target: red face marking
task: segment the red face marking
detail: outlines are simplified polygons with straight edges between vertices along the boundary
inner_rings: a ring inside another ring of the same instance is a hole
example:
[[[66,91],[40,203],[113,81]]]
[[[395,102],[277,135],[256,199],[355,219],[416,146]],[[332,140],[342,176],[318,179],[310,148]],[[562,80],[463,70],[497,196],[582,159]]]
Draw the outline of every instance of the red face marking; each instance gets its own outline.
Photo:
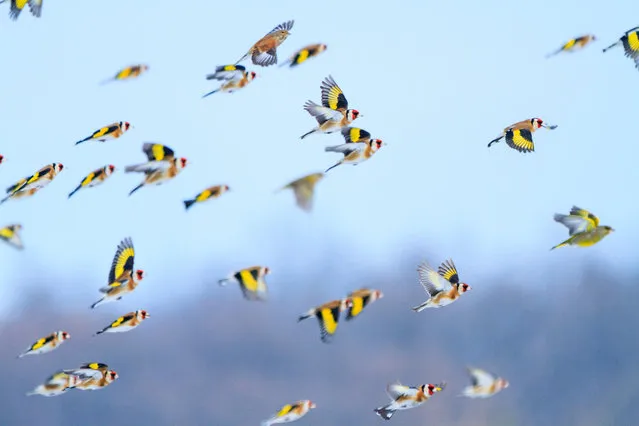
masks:
[[[62,171],[64,167],[63,164],[59,164],[57,165],[58,171]]]

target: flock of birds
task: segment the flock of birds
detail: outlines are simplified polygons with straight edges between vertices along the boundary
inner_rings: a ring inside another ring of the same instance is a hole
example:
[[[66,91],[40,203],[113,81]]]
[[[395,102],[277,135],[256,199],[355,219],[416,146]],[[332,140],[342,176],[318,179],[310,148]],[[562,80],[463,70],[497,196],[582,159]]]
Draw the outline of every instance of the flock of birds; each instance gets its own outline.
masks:
[[[325,151],[341,153],[343,158],[323,173],[313,173],[289,183],[281,189],[293,189],[298,208],[308,212],[312,209],[314,187],[329,170],[342,164],[358,164],[371,158],[385,143],[380,139],[372,138],[368,131],[350,125],[361,115],[357,109],[350,109],[345,94],[330,74],[321,84],[321,105],[309,100],[302,107],[318,122],[315,127],[303,135],[302,139],[314,134],[342,133],[344,144],[326,147]],[[203,97],[219,92],[228,93],[244,88],[257,76],[239,63],[249,58],[253,65],[265,67],[278,64],[277,49],[287,39],[294,24],[292,20],[280,24],[255,43],[235,64],[219,66],[207,79],[220,81],[221,85]],[[416,312],[450,305],[471,290],[471,286],[461,280],[454,262],[450,258],[435,269],[425,260],[417,266],[418,278],[429,299],[411,309]],[[118,373],[102,362],[89,362],[74,368],[57,371],[27,395],[57,396],[71,390],[93,390],[105,388],[118,378]],[[321,342],[330,343],[337,330],[340,317],[344,311],[346,322],[355,319],[372,303],[384,296],[380,290],[361,288],[341,298],[316,306],[300,316],[298,322],[315,316],[319,324]],[[119,301],[125,295],[134,291],[145,275],[144,270],[134,268],[135,252],[132,240],[126,237],[117,247],[110,269],[107,285],[99,289],[102,297],[91,305],[92,309],[109,302]],[[129,196],[144,186],[162,184],[176,177],[189,164],[186,158],[176,156],[172,149],[162,144],[149,142],[142,145],[147,162],[125,167],[124,172],[142,173],[145,179],[130,191]],[[571,245],[585,247],[595,244],[613,231],[612,227],[599,225],[599,218],[585,209],[574,206],[568,214],[554,214],[554,220],[569,228],[568,238],[550,249]],[[446,387],[446,382],[407,386],[397,382],[387,385],[386,390],[391,402],[374,410],[382,419],[389,420],[395,412],[420,406]],[[552,130],[557,127],[535,117],[508,126],[487,147],[502,140],[511,148],[523,153],[535,151],[532,134],[541,127]],[[239,286],[245,299],[251,301],[265,301],[268,293],[265,277],[271,272],[264,266],[252,266],[230,274],[218,284],[235,283]],[[51,163],[7,188],[7,195],[0,202],[32,196],[50,183],[65,167],[60,163]],[[467,368],[472,383],[462,390],[460,396],[475,398],[491,397],[509,386],[509,381],[478,368]],[[310,400],[302,400],[286,405],[261,424],[267,426],[299,419],[317,406]],[[95,334],[126,332],[135,328],[151,316],[144,310],[137,310],[121,316]],[[48,353],[54,350],[71,337],[67,331],[57,331],[34,342],[19,357]],[[127,122],[117,122],[101,128],[76,143],[103,142],[120,138],[133,126]],[[631,57],[639,70],[639,26],[626,32],[617,42],[606,48],[604,52],[622,43],[626,57]],[[279,66],[296,67],[327,50],[326,44],[311,44],[297,51]],[[73,196],[78,190],[100,185],[117,170],[114,165],[107,165],[88,174],[68,196]],[[195,204],[219,197],[230,189],[228,185],[215,185],[184,201],[186,211]],[[15,21],[27,4],[35,17],[41,17],[42,0],[10,0],[10,17]],[[0,229],[0,238],[18,249],[24,248],[20,236],[21,224],[13,224]],[[124,69],[102,83],[138,78],[150,68],[146,65],[134,65]],[[569,41],[548,56],[580,49],[596,40],[595,35],[586,35]]]

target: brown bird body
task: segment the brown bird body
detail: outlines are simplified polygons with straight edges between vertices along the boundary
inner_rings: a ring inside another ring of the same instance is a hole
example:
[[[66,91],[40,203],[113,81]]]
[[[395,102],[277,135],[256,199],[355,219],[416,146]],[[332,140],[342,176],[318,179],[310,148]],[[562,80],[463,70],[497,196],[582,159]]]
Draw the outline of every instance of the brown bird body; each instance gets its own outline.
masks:
[[[531,119],[523,120],[505,128],[500,136],[492,140],[488,145],[488,147],[504,138],[509,147],[523,153],[534,151],[534,143],[531,134],[541,127],[542,127],[552,130],[558,126],[545,124],[541,118],[531,118]]]
[[[253,64],[265,67],[276,64],[277,62],[277,48],[286,40],[289,35],[294,23],[294,19],[281,24],[276,27],[259,40],[250,48],[246,54],[239,59],[235,64],[239,63],[249,56],[250,56]]]
[[[298,318],[298,322],[314,316],[318,319],[321,333],[321,341],[325,343],[330,343],[337,329],[340,315],[341,312],[352,306],[352,301],[349,297],[344,299],[334,300],[311,309]]]

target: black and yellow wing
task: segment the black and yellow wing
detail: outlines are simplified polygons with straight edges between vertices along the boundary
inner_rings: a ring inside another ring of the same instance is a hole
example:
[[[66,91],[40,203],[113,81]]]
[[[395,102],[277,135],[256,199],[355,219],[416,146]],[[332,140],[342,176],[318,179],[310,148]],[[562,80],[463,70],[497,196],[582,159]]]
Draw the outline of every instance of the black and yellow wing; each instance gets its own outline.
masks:
[[[136,315],[135,311],[127,314],[120,317],[114,321],[107,327],[104,330],[115,328],[127,323],[132,320]]]
[[[520,152],[526,153],[527,152],[534,152],[534,145],[532,137],[532,133],[526,129],[508,129],[505,135],[505,140],[508,146]]]
[[[142,150],[146,154],[149,161],[172,161],[175,157],[174,151],[170,148],[164,145],[157,143],[147,143],[149,142],[143,144]]]
[[[599,219],[597,216],[586,210],[578,207],[577,206],[573,206],[570,212],[570,216],[571,215],[579,216],[587,220],[587,224],[586,231],[590,231],[593,230],[599,226]]]
[[[20,237],[17,232],[20,228],[20,225],[10,225],[0,229],[0,240],[3,240],[20,250],[24,248]]]
[[[344,138],[346,143],[366,142],[370,141],[371,135],[370,133],[360,128],[353,127],[342,128],[341,133]]]
[[[327,307],[319,309],[316,314],[319,323],[321,335],[321,341],[325,343],[330,343],[337,329],[340,315],[340,307],[338,303],[333,307]]]
[[[15,21],[19,16],[22,11],[27,4],[29,0],[11,0],[11,4],[9,14],[10,18]]]
[[[263,267],[255,266],[237,272],[233,275],[239,284],[245,299],[253,301],[260,300],[266,300],[268,290],[261,272]]]
[[[27,181],[30,177],[26,177],[21,179],[12,185],[7,188],[6,191],[7,194],[12,194],[18,191]]]
[[[329,75],[322,83],[320,87],[321,89],[321,93],[322,105],[333,110],[346,111],[348,108],[348,102],[343,92],[334,80],[332,76]]]
[[[43,0],[28,0],[28,4],[31,12],[33,16],[37,17],[41,17],[41,12],[42,8]]]
[[[454,285],[458,284],[460,282],[458,273],[452,259],[448,259],[441,264],[438,269],[438,274],[449,282]]]
[[[639,68],[639,29],[635,30],[627,33],[621,38],[625,52],[625,56],[630,58],[634,60],[636,68]]]
[[[12,195],[18,192],[34,188],[42,188],[50,180],[48,176],[53,170],[55,164],[50,164],[43,167],[32,175],[32,176],[22,179],[7,189],[7,193]]]
[[[244,76],[246,69],[243,65],[224,65],[216,67],[215,73],[206,75],[206,80],[221,80],[228,81],[232,80],[234,81],[241,80]]]
[[[128,237],[121,241],[117,248],[116,254],[115,254],[109,274],[109,286],[116,287],[127,281],[132,276],[134,265],[134,255],[135,257],[134,247],[131,238]]]
[[[313,207],[313,198],[315,186],[325,175],[322,173],[313,173],[287,184],[284,188],[290,188],[293,190],[295,197],[297,206],[306,212],[310,212]]]
[[[109,135],[115,132],[120,129],[120,124],[118,123],[113,123],[113,124],[103,127],[99,129],[94,132],[93,133],[90,138],[93,139],[99,139]]]
[[[119,80],[127,79],[128,78],[132,77],[136,77],[140,75],[142,71],[142,66],[140,65],[134,65],[125,68],[121,70],[115,75],[114,79]]]
[[[349,321],[360,315],[363,310],[371,301],[371,291],[367,289],[361,289],[350,293],[348,297],[352,300],[352,305],[348,309],[347,314],[345,319]]]

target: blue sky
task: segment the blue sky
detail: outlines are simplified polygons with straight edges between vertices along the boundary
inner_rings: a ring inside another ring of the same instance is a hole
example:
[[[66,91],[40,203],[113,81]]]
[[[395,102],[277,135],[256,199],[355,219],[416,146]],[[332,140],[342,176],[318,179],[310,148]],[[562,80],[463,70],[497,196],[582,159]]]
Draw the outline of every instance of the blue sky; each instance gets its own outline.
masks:
[[[0,151],[8,160],[0,166],[0,184],[5,187],[51,162],[61,162],[67,167],[53,183],[31,199],[10,201],[0,207],[0,223],[23,223],[24,253],[0,246],[0,286],[5,310],[31,286],[48,285],[50,276],[71,277],[56,290],[66,308],[84,309],[98,298],[97,288],[104,285],[116,246],[122,238],[131,235],[137,250],[136,266],[148,271],[146,297],[157,303],[215,293],[206,283],[184,278],[204,269],[214,271],[210,283],[236,268],[265,263],[273,268],[272,282],[330,258],[344,260],[339,279],[357,286],[357,273],[388,270],[415,248],[439,254],[432,264],[451,256],[475,288],[486,286],[497,268],[507,268],[531,277],[546,264],[565,271],[591,257],[605,260],[616,270],[634,266],[633,246],[639,235],[635,220],[639,207],[628,191],[639,178],[635,131],[639,74],[620,47],[602,54],[601,50],[639,23],[639,4],[628,2],[616,6],[569,1],[404,2],[400,3],[338,2],[332,7],[293,1],[227,3],[191,1],[186,8],[173,1],[137,2],[118,0],[88,2],[45,2],[41,20],[24,11],[17,22],[2,19],[5,66],[0,69]],[[272,193],[288,181],[327,168],[340,158],[323,147],[342,143],[339,134],[298,138],[316,123],[301,107],[308,98],[319,103],[321,80],[331,73],[353,106],[365,116],[355,123],[388,143],[373,159],[358,166],[339,166],[318,184],[313,214],[296,209],[291,192]],[[296,69],[246,66],[259,76],[243,91],[200,98],[215,86],[204,77],[218,65],[235,62],[253,43],[281,22],[296,19],[292,34],[278,50],[280,61],[307,43],[326,43],[327,51]],[[141,145],[146,141],[162,142],[193,162],[174,182],[126,195],[143,177],[123,172],[124,166],[144,161]],[[567,212],[573,204],[589,209],[618,231],[598,245],[587,249],[547,250],[567,237],[566,229],[552,220],[553,212]],[[521,154],[502,144],[485,147],[507,125],[534,116],[560,126],[556,130],[535,133],[536,153]],[[116,142],[73,144],[97,128],[123,119],[136,127]],[[101,187],[80,191],[69,201],[66,196],[88,172],[111,162],[120,170]],[[181,202],[208,186],[227,183],[233,192],[185,212]],[[569,38],[593,32],[600,39],[582,51],[544,59]],[[127,64],[148,63],[150,71],[135,81],[98,85]],[[327,298],[341,291],[342,284],[332,283],[325,290]],[[282,298],[286,289],[272,285],[274,296]]]

